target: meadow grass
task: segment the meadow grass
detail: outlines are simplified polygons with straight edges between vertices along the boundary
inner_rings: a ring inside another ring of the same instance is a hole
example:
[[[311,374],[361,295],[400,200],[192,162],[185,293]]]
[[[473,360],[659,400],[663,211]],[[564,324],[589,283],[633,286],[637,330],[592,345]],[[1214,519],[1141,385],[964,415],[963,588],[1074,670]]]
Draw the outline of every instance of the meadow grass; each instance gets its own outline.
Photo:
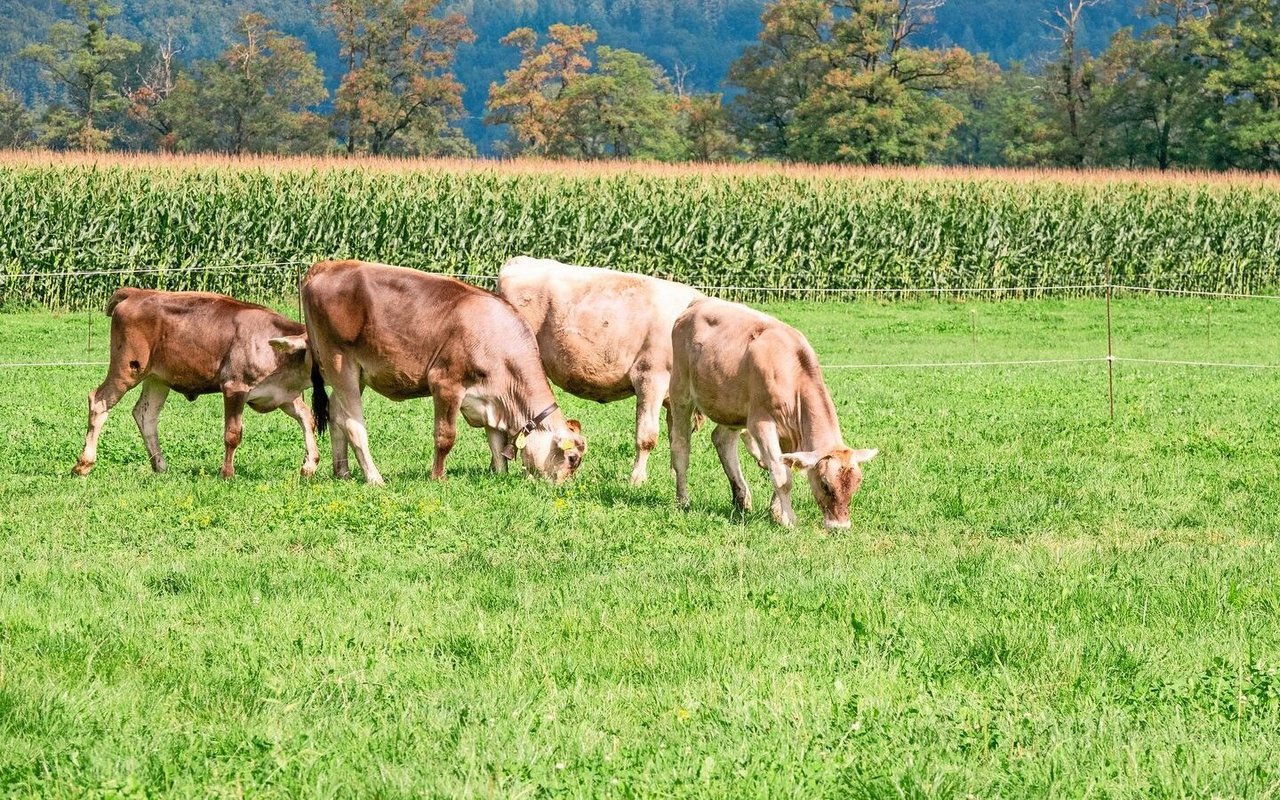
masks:
[[[691,512],[676,511],[663,441],[645,487],[629,488],[632,404],[601,406],[560,395],[591,441],[581,475],[563,488],[489,474],[482,435],[464,429],[444,483],[428,481],[431,420],[427,403],[366,399],[370,436],[387,488],[295,476],[302,450],[294,422],[279,414],[248,418],[235,480],[219,481],[221,403],[172,398],[159,425],[171,472],[152,476],[125,398],[105,428],[97,470],[85,480],[68,475],[82,442],[86,394],[102,376],[101,368],[0,371],[0,787],[17,796],[541,796],[628,797],[1273,796],[1280,788],[1280,645],[1277,592],[1280,459],[1275,408],[1280,371],[1117,365],[1117,419],[1107,420],[1105,364],[941,369],[838,369],[841,365],[978,359],[1102,357],[1106,346],[1099,300],[1043,300],[1008,303],[776,304],[765,308],[805,330],[820,355],[850,446],[881,448],[853,505],[853,530],[829,536],[801,482],[796,530],[775,528],[763,510],[732,520],[729,492],[705,431],[695,437]],[[1116,301],[1117,352],[1125,356],[1280,363],[1280,303],[1128,298]],[[17,313],[0,316],[0,362],[85,359],[84,314]],[[749,468],[759,510],[767,507],[766,481]],[[94,359],[104,354],[100,314]]]

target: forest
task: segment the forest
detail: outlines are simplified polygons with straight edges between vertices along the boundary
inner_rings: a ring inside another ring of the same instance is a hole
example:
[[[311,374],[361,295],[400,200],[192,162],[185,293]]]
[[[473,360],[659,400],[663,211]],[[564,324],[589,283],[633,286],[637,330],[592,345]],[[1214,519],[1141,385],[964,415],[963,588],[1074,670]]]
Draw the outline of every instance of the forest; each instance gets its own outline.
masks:
[[[884,164],[936,163],[1026,166],[1274,169],[1280,160],[1280,100],[1269,72],[1280,58],[1280,0],[687,0],[461,0],[253,0],[224,4],[127,0],[117,7],[98,0],[3,0],[0,4],[0,146],[71,149],[427,155],[534,155],[558,159],[755,160]]]

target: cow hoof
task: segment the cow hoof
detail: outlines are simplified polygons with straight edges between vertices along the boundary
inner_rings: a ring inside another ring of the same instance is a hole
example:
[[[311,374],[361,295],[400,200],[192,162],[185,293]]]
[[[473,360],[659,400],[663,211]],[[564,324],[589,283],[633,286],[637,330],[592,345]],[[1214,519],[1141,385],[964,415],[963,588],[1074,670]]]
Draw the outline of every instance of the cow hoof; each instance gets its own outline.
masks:
[[[167,463],[161,461],[153,464],[153,472],[161,474],[167,472]]]
[[[630,486],[642,486],[647,480],[647,472],[633,472],[629,479]]]
[[[318,465],[310,464],[305,464],[301,467],[300,472],[301,476],[310,478],[316,473]]]
[[[229,470],[220,470],[220,477],[225,480],[229,480],[233,478],[235,474],[234,470]]]
[[[94,466],[94,462],[87,462],[82,459],[78,461],[72,471],[73,475],[84,477],[91,471]]]

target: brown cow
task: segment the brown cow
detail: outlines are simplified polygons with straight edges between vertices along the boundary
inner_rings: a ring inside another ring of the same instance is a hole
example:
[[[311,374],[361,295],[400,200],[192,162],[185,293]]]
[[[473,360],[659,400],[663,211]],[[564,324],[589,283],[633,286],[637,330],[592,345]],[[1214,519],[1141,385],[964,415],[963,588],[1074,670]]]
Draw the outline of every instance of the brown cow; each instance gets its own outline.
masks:
[[[554,384],[579,397],[605,403],[636,396],[636,457],[630,479],[635,486],[647,479],[647,463],[659,433],[659,414],[668,394],[671,365],[671,328],[677,316],[693,301],[703,296],[699,291],[672,281],[600,268],[570,265],[547,259],[517,257],[508,261],[500,270],[498,292],[513,305],[535,332],[544,369]]]
[[[750,451],[770,474],[774,488],[771,515],[780,524],[790,527],[797,521],[790,500],[792,468],[804,469],[827,528],[849,528],[849,502],[863,480],[860,465],[874,458],[878,450],[850,450],[843,442],[833,402],[825,384],[814,351],[801,333],[776,319],[736,303],[707,299],[693,303],[676,321],[673,330],[674,363],[672,376],[670,436],[678,505],[688,508],[687,475],[693,412],[698,409],[718,425],[711,435],[731,487],[736,510],[750,510],[751,498],[738,457],[738,431],[744,430]]]
[[[309,476],[316,470],[319,458],[316,442],[316,422],[301,395],[312,378],[313,367],[303,326],[267,308],[217,294],[198,292],[167,292],[123,287],[110,298],[105,312],[111,317],[110,364],[103,383],[89,395],[88,431],[83,451],[73,471],[78,475],[87,475],[96,461],[97,442],[109,411],[132,388],[142,382],[143,390],[133,412],[156,473],[167,470],[157,437],[157,419],[171,388],[192,400],[203,394],[220,393],[224,396],[224,460],[220,475],[227,479],[234,475],[233,455],[241,440],[243,410],[246,405],[261,413],[279,409],[298,421],[303,429],[306,453],[301,473]],[[324,399],[322,391],[316,405],[323,413]]]
[[[399,267],[351,261],[315,263],[303,280],[302,294],[310,340],[324,380],[333,386],[332,448],[335,477],[348,477],[347,448],[350,443],[368,483],[384,483],[371,458],[360,396],[365,385],[394,401],[431,396],[434,402],[435,452],[432,476],[439,480],[445,475],[445,460],[455,442],[457,416],[460,412],[471,426],[486,428],[494,472],[503,472],[522,444],[524,465],[530,472],[561,483],[576,471],[587,448],[577,420],[566,420],[558,407],[538,355],[536,340],[527,325],[507,302],[492,293],[447,277]]]

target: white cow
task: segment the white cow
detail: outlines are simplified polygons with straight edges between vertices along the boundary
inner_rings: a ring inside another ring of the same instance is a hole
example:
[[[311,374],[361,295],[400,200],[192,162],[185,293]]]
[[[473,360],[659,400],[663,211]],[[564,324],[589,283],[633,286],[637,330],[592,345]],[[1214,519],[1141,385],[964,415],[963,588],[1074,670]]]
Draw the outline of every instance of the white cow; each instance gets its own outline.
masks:
[[[703,297],[696,289],[671,281],[601,268],[579,266],[521,256],[509,260],[500,270],[498,292],[512,304],[535,332],[544,368],[553,383],[574,395],[604,403],[636,395],[636,441],[637,453],[630,479],[635,486],[647,479],[647,463],[659,433],[659,412],[668,394],[672,364],[672,327],[676,318],[694,301]]]

